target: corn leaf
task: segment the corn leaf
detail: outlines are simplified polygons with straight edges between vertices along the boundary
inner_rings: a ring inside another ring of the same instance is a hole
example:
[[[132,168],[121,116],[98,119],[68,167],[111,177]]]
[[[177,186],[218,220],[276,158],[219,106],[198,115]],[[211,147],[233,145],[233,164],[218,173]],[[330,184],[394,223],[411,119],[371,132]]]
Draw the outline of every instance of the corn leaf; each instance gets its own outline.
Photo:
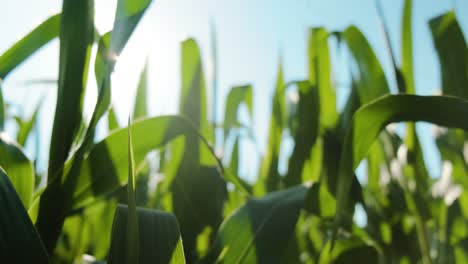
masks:
[[[342,237],[336,240],[332,249],[330,240],[325,246],[321,252],[320,258],[318,262],[319,264],[332,263],[336,264],[341,263],[379,263],[379,253],[375,247],[365,242],[361,239],[355,236],[349,237]]]
[[[48,256],[40,238],[29,217],[19,197],[4,171],[0,168],[0,203],[1,207],[0,224],[0,255],[2,262],[11,263],[49,263]]]
[[[251,117],[253,116],[252,93],[252,85],[241,86],[233,87],[230,91],[227,98],[226,105],[226,109],[224,117],[224,138],[225,142],[231,128],[235,127],[238,122],[237,115],[239,107],[242,103],[245,103]]]
[[[296,126],[294,135],[293,135],[295,144],[292,154],[289,160],[288,172],[284,180],[285,186],[289,187],[300,184],[302,179],[302,171],[305,163],[310,157],[311,150],[317,139],[319,132],[320,125],[319,114],[320,109],[319,102],[319,92],[316,86],[312,86],[308,81],[298,83],[299,98],[297,111],[295,121]]]
[[[180,237],[180,233],[176,218],[172,214],[156,210],[150,210],[141,208],[137,208],[138,228],[139,246],[140,244],[138,261],[132,263],[146,264],[155,263],[185,264],[185,262],[182,244]],[[112,230],[111,246],[109,252],[108,263],[113,264],[126,263],[128,255],[127,246],[128,235],[127,230],[128,207],[124,205],[119,205],[115,214]]]
[[[24,61],[30,56],[50,41],[59,35],[61,15],[57,14],[52,16],[42,23],[29,33],[16,43],[4,53],[0,57],[0,79],[5,79],[10,72]]]
[[[23,152],[20,146],[10,138],[3,131],[0,135],[0,165],[7,174],[19,197],[20,197],[24,207],[29,208],[32,202],[35,178],[33,165],[32,163]]]
[[[283,73],[282,64],[280,63],[277,76],[276,86],[272,102],[272,111],[270,119],[270,123],[268,140],[267,149],[261,163],[260,170],[257,182],[254,187],[254,194],[260,196],[277,189],[280,179],[278,168],[279,159],[283,130],[286,124],[286,115],[285,92],[285,84],[283,78]]]
[[[199,137],[193,134],[188,134],[185,138],[184,144],[180,144],[170,149],[173,156],[182,155],[179,162],[170,163],[172,167],[167,167],[176,174],[166,176],[171,184],[170,189],[172,193],[172,209],[178,219],[184,244],[185,255],[188,262],[194,262],[198,258],[196,248],[196,239],[207,225],[216,230],[222,220],[223,204],[226,198],[226,184],[216,167],[217,160],[208,146],[202,142]],[[191,122],[196,130],[200,131],[200,135],[211,145],[214,141],[213,130],[208,118],[205,80],[199,47],[195,40],[189,39],[182,42],[181,67],[181,93],[179,109],[181,115]],[[225,171],[224,175],[229,175],[229,171]]]
[[[456,96],[468,99],[468,74],[467,55],[468,47],[461,28],[456,19],[454,12],[449,12],[431,20],[430,25],[434,43],[439,59],[441,65],[442,85],[442,90],[444,94]]]
[[[108,112],[108,130],[111,131],[115,130],[116,129],[120,128],[120,124],[119,126],[117,119],[114,109],[114,108],[111,107]]]
[[[252,198],[223,222],[218,233],[214,249],[206,260],[206,263],[213,263],[217,259],[227,264],[234,263],[279,263],[284,254],[288,245],[293,237],[296,224],[300,211],[303,206],[307,191],[307,187],[302,185],[271,193],[261,198]]]
[[[367,40],[358,28],[351,26],[346,29],[343,33],[344,39],[357,65],[358,76],[357,81],[358,83],[357,88],[360,100],[362,104],[366,103],[385,94],[389,93],[389,87],[383,70],[381,65]]]
[[[82,106],[92,45],[94,38],[94,3],[90,0],[81,1],[65,0],[62,5],[62,12],[60,30],[59,76],[56,105],[49,156],[49,163],[47,175],[48,188],[41,197],[40,204],[36,226],[49,253],[53,252],[57,240],[64,220],[65,203],[69,200],[60,191],[64,164],[69,154],[73,142],[82,122]]]
[[[308,46],[309,71],[308,78],[312,86],[318,87],[318,90],[320,102],[320,125],[323,127],[329,128],[333,127],[337,119],[336,100],[336,94],[331,79],[331,65],[328,38],[329,34],[325,28],[314,28],[310,30]]]
[[[60,47],[59,76],[56,108],[50,148],[48,175],[48,182],[50,182],[56,177],[61,178],[60,170],[68,156],[71,145],[80,125],[82,114],[82,106],[90,54],[94,36],[94,29],[93,18],[94,14],[92,1],[88,0],[84,1],[63,1],[62,16],[60,30]]]
[[[353,172],[359,164],[362,159],[366,156],[372,144],[381,131],[387,124],[395,122],[412,121],[423,121],[433,123],[441,126],[461,128],[468,131],[468,123],[465,117],[468,112],[468,102],[462,99],[452,97],[440,96],[428,96],[402,95],[389,95],[378,99],[364,106],[357,111],[353,118],[352,124],[346,135],[343,150],[340,161],[339,170],[339,178],[337,189],[337,213],[335,218],[336,222],[339,226],[345,222],[348,217],[345,211],[353,177]]]
[[[127,193],[127,214],[127,247],[127,264],[138,263],[139,247],[139,238],[137,213],[136,204],[136,180],[134,160],[134,153],[133,149],[131,129],[130,124],[130,118],[129,120],[127,129],[128,137],[128,170]]]
[[[113,191],[127,183],[128,176],[127,159],[127,149],[122,146],[121,142],[125,142],[127,135],[126,128],[116,130],[100,142],[93,146],[89,153],[85,158],[81,168],[78,182],[73,197],[73,208],[78,208],[96,199],[96,198]],[[134,140],[133,141],[135,164],[140,164],[143,160],[148,152],[161,147],[178,136],[185,135],[198,135],[198,133],[189,122],[185,118],[177,116],[161,116],[158,117],[140,120],[135,122],[131,125],[131,129]],[[150,131],[151,137],[147,136]]]
[[[133,120],[147,116],[147,90],[148,66],[148,62],[147,62],[144,67],[143,71],[142,71],[138,85],[137,90],[134,106],[133,116]]]
[[[414,74],[413,67],[413,54],[412,50],[413,46],[412,35],[412,0],[405,0],[401,27],[402,34],[401,43],[401,71],[405,80],[405,84],[406,92],[411,94],[415,94]]]
[[[30,134],[37,120],[37,119],[41,105],[42,105],[43,99],[38,103],[31,117],[30,118],[20,122],[19,125],[19,130],[17,136],[17,140],[18,144],[24,147],[26,143],[26,141]]]

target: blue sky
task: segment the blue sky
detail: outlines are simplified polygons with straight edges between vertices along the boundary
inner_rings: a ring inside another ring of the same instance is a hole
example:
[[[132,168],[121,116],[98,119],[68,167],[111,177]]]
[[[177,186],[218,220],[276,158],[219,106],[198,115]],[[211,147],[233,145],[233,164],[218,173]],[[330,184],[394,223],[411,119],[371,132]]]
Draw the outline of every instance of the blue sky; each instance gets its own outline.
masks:
[[[218,42],[219,112],[223,113],[225,96],[233,85],[249,83],[254,86],[254,133],[261,151],[265,149],[270,111],[270,103],[280,55],[283,61],[286,80],[305,79],[307,69],[306,47],[309,27],[324,26],[331,30],[341,30],[352,24],[357,25],[368,38],[385,68],[392,85],[391,65],[378,19],[374,0],[230,0],[200,0],[196,1],[170,0],[155,0],[120,58],[113,76],[113,101],[122,124],[133,108],[133,99],[137,80],[145,62],[149,60],[150,79],[149,103],[151,115],[176,113],[180,86],[179,68],[180,54],[180,41],[188,37],[194,37],[201,47],[205,71],[209,79],[211,63],[211,43],[210,36],[211,24],[215,25]],[[46,85],[24,85],[24,81],[38,79],[55,79],[58,71],[58,41],[55,40],[16,70],[3,82],[3,89],[6,100],[18,104],[25,104],[25,113],[30,113],[41,96],[47,96],[41,115],[41,142],[44,147],[48,146],[48,138],[51,128],[55,101],[55,89]],[[432,94],[440,88],[439,68],[427,22],[431,18],[455,7],[459,21],[466,35],[468,31],[468,1],[414,0],[414,56],[416,89],[419,94]],[[29,30],[52,14],[60,11],[61,1],[55,0],[40,1],[17,0],[2,2],[3,13],[0,17],[0,54]],[[403,0],[382,1],[393,45],[399,57],[400,22]],[[114,0],[96,0],[96,24],[101,33],[111,28],[115,4]],[[257,173],[258,157],[253,153],[256,148],[246,141],[242,145],[243,152],[251,158],[241,160],[243,176],[250,178]],[[430,140],[429,125],[419,125],[419,131],[423,139],[428,161],[436,160],[438,156]],[[335,60],[336,82],[344,84],[349,83],[349,76],[346,70],[346,60]],[[89,113],[96,97],[94,84],[91,78],[85,105]],[[432,174],[437,175],[440,169],[438,162],[428,162]],[[348,88],[338,88],[338,93],[342,99]],[[46,157],[47,149],[42,149],[41,154]]]

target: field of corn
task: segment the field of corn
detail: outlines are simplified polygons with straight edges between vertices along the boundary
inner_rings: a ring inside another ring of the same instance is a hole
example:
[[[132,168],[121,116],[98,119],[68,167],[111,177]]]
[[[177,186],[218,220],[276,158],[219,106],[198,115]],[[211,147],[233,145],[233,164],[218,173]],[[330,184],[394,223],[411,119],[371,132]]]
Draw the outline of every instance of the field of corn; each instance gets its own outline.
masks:
[[[120,55],[152,0],[118,0],[113,30],[101,36],[94,28],[94,0],[63,0],[62,11],[40,24],[0,56],[0,81],[5,79],[14,69],[53,39],[58,38],[60,42],[59,68],[56,91],[57,97],[46,173],[39,173],[23,150],[38,124],[37,114],[40,104],[31,116],[14,115],[7,100],[0,95],[0,191],[0,263],[261,263],[468,263],[468,167],[468,55],[466,40],[453,10],[428,21],[442,76],[442,96],[420,96],[415,94],[413,63],[412,0],[405,0],[401,24],[401,57],[397,58],[389,44],[388,51],[393,63],[392,75],[386,74],[372,47],[358,27],[350,26],[342,31],[330,31],[325,28],[310,28],[308,47],[308,78],[300,81],[285,81],[280,61],[271,106],[268,141],[255,182],[251,183],[239,177],[239,140],[252,138],[252,118],[246,123],[239,115],[239,108],[243,106],[252,117],[254,111],[252,85],[233,87],[228,94],[222,123],[216,124],[207,115],[208,100],[205,75],[197,42],[191,38],[181,43],[181,79],[179,115],[148,117],[148,103],[147,66],[142,72],[136,95],[133,114],[126,124],[119,124],[111,103],[111,76]],[[341,74],[331,66],[330,40],[346,48],[352,57],[350,94],[342,111],[338,111],[334,76]],[[415,125],[418,120],[440,126],[434,137],[442,162],[442,174],[435,178],[429,176]],[[84,119],[83,104],[89,72],[96,76],[98,95],[90,120]],[[290,134],[294,141],[286,173],[280,173],[279,162],[284,132]],[[107,122],[108,132],[103,139],[96,140],[96,128],[99,122]],[[366,161],[366,181],[357,180],[355,170],[362,161]],[[17,133],[5,133],[5,122],[16,122]],[[398,133],[388,125],[403,122],[404,133]],[[393,77],[399,91],[392,94],[389,82]],[[355,213],[365,217],[365,224],[356,223]],[[98,45],[97,55],[91,60],[92,45]],[[390,44],[387,28],[383,23],[386,41]],[[287,96],[292,90],[297,97]]]

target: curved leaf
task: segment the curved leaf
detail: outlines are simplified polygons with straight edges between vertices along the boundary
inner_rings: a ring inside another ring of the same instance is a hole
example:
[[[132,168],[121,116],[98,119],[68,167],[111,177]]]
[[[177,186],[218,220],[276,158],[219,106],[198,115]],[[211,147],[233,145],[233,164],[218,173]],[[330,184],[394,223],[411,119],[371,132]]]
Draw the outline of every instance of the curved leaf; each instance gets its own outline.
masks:
[[[341,157],[339,171],[339,179],[337,189],[337,213],[335,219],[338,225],[343,224],[349,216],[346,213],[346,207],[353,177],[353,172],[366,155],[374,141],[381,131],[387,124],[395,122],[412,121],[423,121],[433,123],[441,126],[461,128],[468,131],[468,102],[459,98],[444,96],[419,96],[413,95],[401,94],[399,95],[389,95],[378,99],[360,108],[355,114],[350,128],[347,133],[344,144],[344,148]]]
[[[302,185],[271,193],[259,199],[255,198],[250,199],[247,203],[227,218],[221,226],[215,244],[215,248],[209,257],[220,260],[224,263],[279,263],[286,251],[288,245],[293,236],[300,211],[303,207],[308,188]]]
[[[357,27],[351,26],[346,29],[343,33],[344,39],[357,65],[358,70],[357,87],[361,103],[364,104],[389,92],[388,84],[382,67],[369,43],[365,37]]]
[[[227,98],[226,105],[225,110],[226,108],[224,119],[224,139],[226,140],[229,130],[233,127],[235,127],[238,121],[237,116],[239,106],[243,103],[245,103],[248,109],[250,116],[254,115],[253,114],[252,97],[252,85],[241,86],[233,87],[230,91]]]
[[[17,194],[4,171],[0,168],[0,203],[1,207],[0,222],[0,256],[2,262],[11,263],[49,263],[47,254],[41,240]]]
[[[444,94],[457,96],[468,99],[468,76],[467,72],[468,68],[467,55],[468,47],[461,28],[456,19],[454,12],[448,12],[448,13],[433,19],[429,22],[434,42],[441,66],[442,84],[442,89]]]
[[[73,208],[78,208],[92,201],[98,197],[109,193],[126,184],[128,176],[127,159],[127,150],[122,143],[126,141],[127,133],[125,127],[114,131],[107,137],[93,147],[83,161],[76,188],[73,193]],[[131,132],[133,136],[133,143],[135,164],[140,164],[148,152],[161,147],[177,137],[183,135],[200,136],[189,121],[182,117],[178,116],[161,116],[152,118],[140,120],[135,122],[131,125]],[[236,185],[240,184],[226,173],[225,177]],[[148,131],[152,132],[151,136],[148,136]]]
[[[74,208],[80,207],[94,198],[108,193],[127,183],[128,174],[127,161],[127,148],[121,143],[127,141],[127,133],[126,128],[116,130],[103,140],[95,145],[84,159],[80,172],[77,185],[73,197]],[[197,136],[197,133],[186,119],[176,116],[163,116],[136,121],[131,126],[131,131],[134,139],[133,142],[135,164],[139,164],[145,157],[148,152],[152,150],[160,147],[178,136],[190,134]],[[151,132],[151,136],[148,136],[148,132]]]
[[[32,163],[23,152],[20,146],[10,138],[3,131],[0,135],[0,165],[7,174],[18,195],[21,199],[25,208],[29,208],[31,204],[33,195],[35,178],[33,165]]]
[[[52,16],[42,23],[16,43],[13,46],[0,56],[0,80],[5,78],[10,72],[24,61],[30,56],[50,41],[59,35],[60,23],[61,17],[60,13]]]

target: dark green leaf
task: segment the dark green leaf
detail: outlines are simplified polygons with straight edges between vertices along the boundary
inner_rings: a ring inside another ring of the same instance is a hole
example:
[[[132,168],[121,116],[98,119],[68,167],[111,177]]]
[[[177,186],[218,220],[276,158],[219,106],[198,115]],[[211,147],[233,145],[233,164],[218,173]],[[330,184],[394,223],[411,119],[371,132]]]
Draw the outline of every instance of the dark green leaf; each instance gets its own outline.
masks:
[[[136,193],[136,180],[134,160],[134,153],[133,149],[132,136],[130,124],[130,118],[129,120],[127,129],[128,137],[128,169],[127,192],[127,232],[126,236],[127,242],[127,264],[138,263],[139,255],[139,238],[137,212],[135,197]]]
[[[215,250],[212,253],[213,262],[217,258],[225,263],[279,263],[286,252],[287,247],[293,237],[300,211],[303,206],[308,187],[302,186],[297,186],[283,191],[274,192],[258,199],[254,198],[250,199],[246,204],[225,220],[220,229],[217,237]]]
[[[0,257],[4,263],[49,263],[47,254],[40,238],[18,196],[4,171],[0,168],[0,204],[1,208],[0,221]]]
[[[295,144],[292,154],[289,161],[288,171],[284,179],[285,186],[290,187],[301,183],[302,170],[306,162],[310,157],[311,151],[318,137],[320,125],[319,116],[319,112],[320,110],[318,89],[307,81],[303,82],[299,82],[298,85],[299,97],[296,121],[297,127],[293,136]]]
[[[464,100],[452,97],[438,96],[428,96],[404,95],[402,94],[385,96],[366,105],[357,111],[353,118],[352,125],[348,131],[345,140],[339,168],[339,178],[337,190],[337,214],[335,219],[340,226],[350,216],[346,215],[345,209],[350,191],[354,171],[361,161],[367,154],[372,144],[383,128],[389,123],[407,121],[421,121],[430,122],[438,125],[450,127],[457,127],[468,131],[468,121],[465,117],[468,113],[468,102]]]
[[[457,96],[468,99],[468,75],[467,54],[468,48],[461,28],[456,19],[454,12],[448,12],[448,13],[433,19],[429,22],[434,42],[441,66],[442,82],[442,90],[444,94]]]
[[[357,65],[358,74],[357,79],[357,88],[361,103],[364,104],[385,94],[389,93],[389,88],[383,69],[371,47],[364,35],[360,32],[358,28],[352,26],[347,28],[343,34],[346,43]]]
[[[176,218],[171,214],[160,211],[137,208],[138,224],[138,233],[140,248],[138,262],[133,262],[141,264],[157,263],[184,264],[185,262],[180,233]],[[110,264],[127,263],[127,239],[128,241],[127,226],[128,208],[124,205],[119,205],[116,211],[112,231],[111,246],[110,248],[108,262]]]

